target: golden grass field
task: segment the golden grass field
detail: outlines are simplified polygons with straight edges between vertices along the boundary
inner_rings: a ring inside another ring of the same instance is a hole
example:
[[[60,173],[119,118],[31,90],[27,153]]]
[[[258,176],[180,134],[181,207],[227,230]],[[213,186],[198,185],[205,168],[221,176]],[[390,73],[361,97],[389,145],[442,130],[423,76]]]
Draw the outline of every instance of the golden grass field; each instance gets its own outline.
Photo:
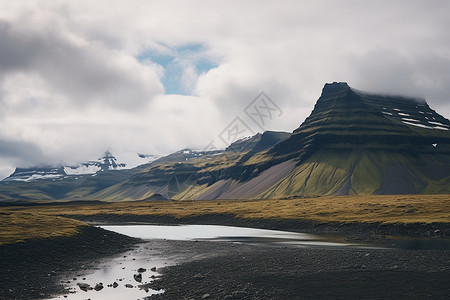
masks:
[[[85,223],[65,217],[73,215],[91,215],[104,214],[119,215],[123,214],[132,215],[152,215],[156,216],[167,215],[179,218],[210,214],[233,214],[238,218],[287,219],[298,219],[322,222],[385,223],[450,223],[450,195],[404,195],[382,196],[330,196],[281,200],[232,200],[129,202],[77,205],[36,206],[28,207],[0,207],[0,244],[12,243],[29,239],[46,238],[76,234]]]
[[[10,211],[2,208],[0,211],[0,245],[21,242],[32,239],[39,239],[66,236],[70,236],[78,233],[82,226],[88,226],[87,224],[77,220],[61,217],[54,215],[40,214],[32,210],[18,210],[14,209]]]

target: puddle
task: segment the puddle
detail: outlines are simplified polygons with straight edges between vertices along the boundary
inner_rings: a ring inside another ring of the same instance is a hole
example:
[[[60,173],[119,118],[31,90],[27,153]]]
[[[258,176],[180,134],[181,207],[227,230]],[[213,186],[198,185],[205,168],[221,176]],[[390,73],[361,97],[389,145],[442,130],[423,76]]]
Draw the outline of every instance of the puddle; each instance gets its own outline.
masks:
[[[444,239],[396,237],[391,237],[390,241],[379,241],[372,244],[350,243],[341,242],[343,238],[292,232],[239,227],[214,225],[140,225],[117,225],[101,226],[101,228],[129,236],[140,238],[146,240],[163,239],[170,240],[190,240],[217,241],[236,242],[256,244],[266,244],[303,247],[334,247],[357,248],[384,248],[410,250],[450,250],[450,239]]]
[[[171,225],[167,226],[163,225],[113,225],[109,226],[101,226],[101,228],[112,231],[132,237],[140,238],[146,240],[158,239],[175,240],[221,241],[248,243],[253,243],[274,244],[311,247],[315,246],[326,247],[360,247],[360,245],[345,243],[340,243],[324,240],[324,238],[316,235],[302,233],[281,231],[240,227],[213,225]]]
[[[83,300],[87,299],[98,300],[123,299],[142,299],[154,294],[162,293],[164,290],[156,291],[145,286],[159,276],[157,270],[170,264],[169,260],[160,258],[160,251],[150,248],[150,244],[142,244],[137,249],[124,253],[119,256],[103,262],[94,270],[81,270],[75,277],[65,278],[61,278],[62,283],[69,292],[67,295],[62,295],[51,299],[53,300],[58,299]],[[102,283],[103,288],[99,290],[95,290],[96,285]],[[89,288],[85,285],[89,283]]]

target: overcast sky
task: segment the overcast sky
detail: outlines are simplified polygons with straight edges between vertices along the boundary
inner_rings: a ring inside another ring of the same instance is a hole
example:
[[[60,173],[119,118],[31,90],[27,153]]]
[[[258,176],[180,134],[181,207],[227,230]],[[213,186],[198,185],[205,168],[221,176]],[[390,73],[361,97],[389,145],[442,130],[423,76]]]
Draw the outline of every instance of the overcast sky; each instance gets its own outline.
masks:
[[[8,175],[18,166],[91,160],[109,150],[121,160],[135,164],[139,162],[136,153],[165,154],[187,147],[202,149],[212,142],[217,149],[226,146],[222,133],[235,121],[252,133],[263,129],[293,131],[310,114],[325,82],[342,81],[359,90],[425,97],[430,106],[445,117],[450,118],[450,17],[450,1],[275,1],[184,1],[114,1],[110,0],[82,1],[20,1],[0,0],[0,179]],[[276,106],[271,119],[262,124],[252,119],[245,109],[263,91]]]

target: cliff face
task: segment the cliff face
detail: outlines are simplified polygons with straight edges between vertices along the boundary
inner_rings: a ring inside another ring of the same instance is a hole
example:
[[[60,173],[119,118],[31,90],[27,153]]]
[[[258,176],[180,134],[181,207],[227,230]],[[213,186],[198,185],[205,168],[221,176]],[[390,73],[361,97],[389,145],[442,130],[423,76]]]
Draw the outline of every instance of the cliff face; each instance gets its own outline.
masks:
[[[450,192],[448,186],[450,174],[450,121],[432,110],[424,100],[392,96],[374,95],[351,89],[346,83],[334,83],[325,85],[312,113],[290,138],[274,147],[270,152],[279,159],[295,159],[299,168],[297,173],[287,178],[291,183],[282,188],[278,187],[264,194],[265,197],[274,197],[289,194],[309,195],[314,194],[402,194],[419,193]]]
[[[340,151],[347,151],[356,149],[375,150],[382,150],[405,153],[435,153],[437,149],[441,153],[449,154],[450,136],[450,121],[433,111],[424,100],[392,96],[382,96],[369,94],[351,89],[346,83],[326,84],[311,114],[300,127],[295,130],[291,138],[275,146],[271,152],[277,156],[297,157],[301,160],[318,150]],[[431,146],[436,143],[439,147]]]

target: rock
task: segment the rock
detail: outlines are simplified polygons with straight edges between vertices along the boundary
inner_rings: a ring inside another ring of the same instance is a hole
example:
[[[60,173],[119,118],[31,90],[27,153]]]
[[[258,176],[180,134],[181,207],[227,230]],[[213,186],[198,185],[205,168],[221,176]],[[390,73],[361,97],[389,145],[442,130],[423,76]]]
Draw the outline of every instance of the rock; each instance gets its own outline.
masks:
[[[133,285],[129,284],[125,284],[125,287],[128,288],[133,288]]]
[[[143,273],[146,272],[146,269],[144,268],[140,268],[137,270],[139,273]]]
[[[204,279],[204,276],[203,275],[199,273],[200,274],[196,274],[192,277],[195,279],[200,280]]]
[[[133,276],[135,280],[135,281],[140,282],[142,282],[142,274],[140,273],[138,274],[134,274]]]
[[[116,282],[115,281],[112,285],[113,288],[117,288],[118,287],[118,283]]]
[[[154,267],[150,269],[151,271],[155,272],[156,271],[156,267]]]
[[[235,291],[232,293],[232,297],[235,299],[243,299],[247,296],[247,292],[243,291]]]
[[[144,284],[142,285],[138,285],[138,289],[139,287],[140,289],[145,291],[147,294],[149,291],[149,284]]]
[[[103,289],[104,288],[102,283],[99,283],[95,285],[94,290],[99,291]]]
[[[209,294],[205,294],[200,298],[202,299],[206,299],[211,297],[211,295]]]
[[[85,291],[86,293],[88,290],[92,290],[92,286],[91,288],[90,285],[86,283],[77,283],[77,284],[81,290]]]
[[[394,264],[393,269],[398,269],[400,267],[397,265],[395,265]]]

